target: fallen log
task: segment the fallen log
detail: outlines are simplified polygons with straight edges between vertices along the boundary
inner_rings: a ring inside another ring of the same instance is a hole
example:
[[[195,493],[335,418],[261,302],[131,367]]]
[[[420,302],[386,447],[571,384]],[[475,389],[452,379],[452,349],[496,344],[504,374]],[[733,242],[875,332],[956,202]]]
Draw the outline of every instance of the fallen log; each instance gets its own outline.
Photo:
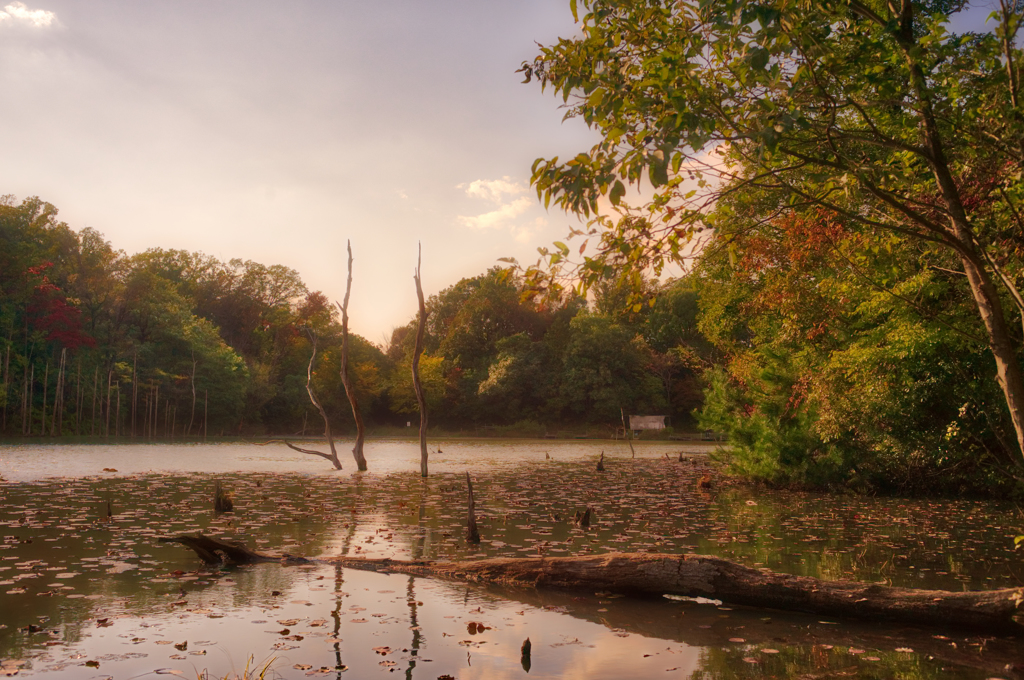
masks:
[[[726,603],[783,610],[810,612],[829,616],[894,621],[930,626],[937,625],[1020,632],[1024,623],[1024,588],[961,592],[910,589],[847,581],[829,581],[759,570],[711,556],[644,553],[613,553],[573,557],[501,558],[459,562],[408,561],[383,558],[332,557],[320,562],[385,573],[398,573],[460,581],[543,588],[599,590],[634,595],[677,595],[716,599]],[[245,563],[290,559],[254,553],[238,543],[228,543],[202,536],[181,536],[160,541],[178,542],[192,548],[205,562],[210,555],[223,557],[225,563]]]

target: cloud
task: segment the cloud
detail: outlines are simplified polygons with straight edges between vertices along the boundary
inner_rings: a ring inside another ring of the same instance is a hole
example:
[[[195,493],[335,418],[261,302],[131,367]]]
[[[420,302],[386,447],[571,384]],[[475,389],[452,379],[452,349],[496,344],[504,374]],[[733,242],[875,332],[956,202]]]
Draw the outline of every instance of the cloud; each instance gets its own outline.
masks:
[[[511,222],[532,207],[532,201],[524,196],[514,197],[525,192],[527,187],[513,180],[508,176],[495,180],[476,180],[470,183],[459,184],[456,188],[464,190],[467,196],[486,201],[496,207],[489,211],[475,216],[459,216],[457,221],[464,226],[476,229],[495,229],[507,227],[514,233],[519,229]]]
[[[0,13],[0,25],[10,22],[24,24],[30,24],[39,27],[47,27],[51,25],[56,18],[55,13],[47,10],[37,9],[33,10],[28,8],[23,2],[17,1],[6,5]]]
[[[482,229],[497,228],[518,216],[530,208],[532,204],[531,200],[525,197],[521,197],[510,203],[502,204],[495,210],[475,216],[459,216],[460,223],[471,228]]]
[[[468,196],[487,200],[496,203],[502,203],[504,195],[513,196],[526,192],[526,187],[512,181],[506,176],[498,180],[476,180],[468,185],[460,184],[455,188],[464,188]]]

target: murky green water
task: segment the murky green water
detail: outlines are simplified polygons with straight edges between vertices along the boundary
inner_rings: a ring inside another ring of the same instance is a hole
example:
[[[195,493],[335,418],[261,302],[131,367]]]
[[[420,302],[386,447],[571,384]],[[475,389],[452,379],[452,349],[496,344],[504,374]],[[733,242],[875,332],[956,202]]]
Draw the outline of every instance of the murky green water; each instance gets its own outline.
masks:
[[[707,471],[698,447],[669,443],[643,444],[636,459],[610,442],[441,442],[428,480],[420,480],[415,442],[370,442],[370,473],[331,472],[319,458],[296,454],[280,445],[138,446],[0,446],[0,674],[70,678],[195,677],[205,669],[219,676],[269,662],[274,677],[521,678],[861,677],[954,678],[1014,677],[1024,665],[1023,641],[941,629],[922,631],[715,605],[480,587],[316,565],[292,567],[270,564],[235,570],[204,570],[190,551],[155,540],[161,536],[198,531],[242,540],[262,550],[315,557],[338,554],[446,559],[503,555],[566,555],[615,551],[699,552],[793,573],[953,590],[1021,585],[1024,561],[1012,542],[1024,522],[1011,505],[992,502],[908,501],[754,492],[714,485],[699,491],[697,482]],[[473,475],[483,543],[469,547],[463,541],[466,469]],[[234,494],[235,512],[215,517],[211,511],[214,479]],[[595,524],[586,532],[571,525],[573,512],[592,507]],[[523,668],[520,646],[528,636],[533,644],[529,673]],[[593,468],[601,449],[608,455],[604,473]]]

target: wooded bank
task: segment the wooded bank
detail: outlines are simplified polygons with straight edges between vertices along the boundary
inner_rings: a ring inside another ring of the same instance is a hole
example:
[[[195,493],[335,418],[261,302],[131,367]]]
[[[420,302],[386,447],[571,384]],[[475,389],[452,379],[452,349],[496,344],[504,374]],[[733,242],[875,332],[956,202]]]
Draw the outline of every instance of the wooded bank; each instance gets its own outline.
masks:
[[[401,573],[460,581],[538,588],[580,589],[638,595],[676,595],[711,598],[738,605],[815,613],[830,616],[892,621],[929,626],[937,625],[1008,631],[1024,631],[1024,588],[961,592],[910,589],[846,581],[829,581],[759,570],[711,556],[643,553],[613,553],[589,556],[518,558],[501,558],[456,562],[438,562],[342,557],[326,558],[321,562],[385,573]],[[225,544],[225,550],[217,547],[218,540],[200,536],[182,536],[162,540],[180,542],[194,549],[206,563],[221,555],[225,563],[242,563],[283,559],[253,552],[236,543]]]

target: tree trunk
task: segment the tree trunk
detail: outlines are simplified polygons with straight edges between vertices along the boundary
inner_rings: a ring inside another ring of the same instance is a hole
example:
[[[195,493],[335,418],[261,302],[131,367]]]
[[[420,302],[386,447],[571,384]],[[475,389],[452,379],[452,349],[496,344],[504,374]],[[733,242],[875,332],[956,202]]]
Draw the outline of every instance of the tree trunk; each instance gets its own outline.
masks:
[[[419,375],[419,362],[422,352],[427,314],[422,290],[420,269],[421,263],[421,245],[418,255],[417,266],[414,277],[419,307],[417,331],[412,362],[412,370],[413,382],[420,413],[420,420],[419,435],[421,459],[421,476],[425,478],[428,474],[428,453],[426,441],[427,420],[428,418],[425,399]]]
[[[94,370],[94,380],[91,411],[91,419],[90,436],[95,436],[96,418],[96,406],[98,383],[98,366],[96,366]]]
[[[363,452],[365,433],[364,425],[349,371],[349,349],[348,310],[352,281],[352,270],[353,258],[350,240],[347,244],[348,258],[348,271],[346,291],[342,305],[338,305],[342,313],[342,351],[340,376],[344,389],[352,410],[356,428],[356,439],[353,451],[353,455],[359,471],[367,471],[367,463]]]
[[[112,376],[112,369],[108,369],[108,380],[106,392],[106,401],[105,399],[106,407],[105,413],[104,436],[105,438],[109,438],[110,430],[111,402]]]
[[[42,418],[40,436],[46,436],[46,422],[48,393],[48,377],[49,361],[47,361],[44,372],[43,389],[43,395]]]
[[[331,462],[335,469],[341,470],[342,466],[338,458],[327,413],[318,400],[312,388],[312,369],[314,365],[317,349],[318,339],[314,330],[308,330],[312,346],[312,353],[307,369],[307,380],[306,387],[308,395],[312,403],[318,410],[324,422],[325,429],[324,434],[330,447],[330,454],[314,450],[297,447],[286,441],[285,443],[289,448],[302,453],[319,456]]]
[[[8,405],[9,387],[9,364],[11,344],[11,337],[9,337],[6,348],[3,375],[3,400],[4,404],[3,411],[2,423],[0,423],[0,432],[6,433]],[[13,326],[12,331],[13,334]]]
[[[578,557],[497,558],[460,562],[403,561],[384,558],[331,557],[322,561],[356,569],[521,587],[613,592],[642,596],[676,595],[714,599],[737,605],[807,612],[830,616],[895,621],[907,623],[1021,632],[1024,614],[1024,588],[960,592],[909,589],[847,581],[829,581],[759,570],[711,556],[644,553],[613,553]],[[203,561],[214,555],[214,561],[239,564],[283,559],[254,552],[237,543],[227,543],[200,535],[159,539],[163,542],[178,542],[194,549]],[[218,550],[224,553],[222,559],[216,558]],[[233,554],[241,546],[243,553]]]
[[[995,360],[997,380],[1002,390],[1016,436],[1018,449],[1014,461],[1018,467],[1024,467],[1024,378],[1008,328],[1005,315],[998,291],[985,267],[984,245],[979,244],[947,157],[943,138],[933,109],[924,69],[916,60],[915,50],[916,44],[909,22],[914,17],[910,14],[906,30],[898,39],[903,47],[911,70],[911,81],[919,100],[918,111],[924,134],[924,141],[929,151],[928,160],[949,215],[948,245],[957,251],[963,264],[978,312],[986,329],[990,350]]]
[[[133,357],[132,388],[131,417],[131,422],[130,431],[132,439],[136,438],[136,415],[138,388],[137,365],[137,350],[136,350]]]
[[[186,437],[191,435],[195,414],[196,396],[195,381],[197,362],[194,356],[194,350],[192,356],[192,370],[190,378],[191,396],[192,394],[190,417],[186,433]]]
[[[1003,392],[1005,400],[1015,432],[1018,449],[1014,462],[1020,467],[1024,467],[1024,378],[1006,322],[1004,310],[995,285],[986,271],[967,257],[963,257],[962,260],[976,305],[987,332],[990,350],[995,360],[997,380]]]

